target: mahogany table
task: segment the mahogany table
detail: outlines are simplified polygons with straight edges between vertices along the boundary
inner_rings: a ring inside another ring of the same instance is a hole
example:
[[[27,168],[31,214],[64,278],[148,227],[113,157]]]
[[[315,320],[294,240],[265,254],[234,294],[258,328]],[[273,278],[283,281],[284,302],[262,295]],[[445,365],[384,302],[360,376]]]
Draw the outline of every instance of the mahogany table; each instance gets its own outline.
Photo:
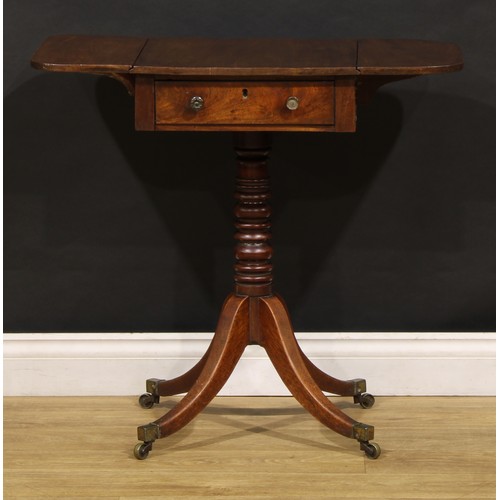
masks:
[[[186,373],[172,380],[150,379],[146,381],[147,392],[138,399],[142,407],[151,408],[163,396],[187,393],[171,410],[154,422],[138,427],[139,444],[133,449],[137,459],[147,458],[154,441],[172,434],[186,425],[215,397],[229,377],[247,345],[257,344],[265,348],[276,370],[294,397],[323,424],[338,433],[357,440],[368,458],[378,458],[381,448],[372,441],[375,427],[355,421],[335,406],[323,392],[353,397],[355,402],[366,408],[373,406],[374,397],[367,393],[365,379],[339,380],[318,369],[304,354],[297,343],[284,301],[272,289],[272,267],[270,190],[267,166],[271,132],[354,132],[356,128],[356,110],[359,103],[367,100],[380,85],[419,75],[457,71],[464,66],[460,49],[454,44],[428,41],[367,39],[351,40],[284,40],[280,39],[224,40],[219,39],[106,37],[62,35],[49,37],[32,57],[34,68],[52,71],[102,74],[121,81],[135,101],[135,128],[142,131],[233,131],[237,162],[235,225],[234,291],[226,298],[210,348],[199,362]]]

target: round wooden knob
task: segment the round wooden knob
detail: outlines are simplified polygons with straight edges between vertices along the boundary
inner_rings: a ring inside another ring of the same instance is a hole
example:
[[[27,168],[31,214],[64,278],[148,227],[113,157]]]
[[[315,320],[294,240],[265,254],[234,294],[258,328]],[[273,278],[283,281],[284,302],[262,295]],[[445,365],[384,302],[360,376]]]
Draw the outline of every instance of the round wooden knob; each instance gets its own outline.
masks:
[[[197,111],[203,108],[204,104],[204,99],[200,96],[193,96],[190,102],[190,106],[193,110]]]
[[[297,97],[293,96],[292,96],[288,98],[286,104],[287,109],[292,110],[292,111],[297,109],[299,106],[299,100]]]

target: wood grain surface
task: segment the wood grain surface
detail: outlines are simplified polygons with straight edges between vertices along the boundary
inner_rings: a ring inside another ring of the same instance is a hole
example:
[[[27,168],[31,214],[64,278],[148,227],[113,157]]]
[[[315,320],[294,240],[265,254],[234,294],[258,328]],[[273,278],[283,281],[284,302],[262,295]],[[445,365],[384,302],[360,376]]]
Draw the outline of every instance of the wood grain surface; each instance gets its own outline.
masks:
[[[251,124],[255,125],[264,124],[268,125],[284,123],[289,124],[324,125],[334,125],[334,83],[310,82],[268,82],[264,83],[250,82],[172,82],[156,81],[156,123],[161,124],[221,124],[232,125]],[[189,107],[193,97],[201,97],[204,101],[203,107],[197,111]],[[298,109],[290,110],[286,108],[287,99],[292,96],[298,98],[299,104]]]
[[[310,40],[288,39],[209,39],[198,38],[173,39],[158,38],[149,40],[147,46],[138,59],[132,71],[136,73],[148,73],[189,76],[273,77],[316,76],[352,75],[355,71],[357,46],[356,40]]]
[[[35,68],[52,71],[95,72],[146,74],[163,75],[173,79],[186,78],[232,78],[237,79],[248,78],[275,79],[290,78],[317,78],[330,79],[339,75],[416,75],[455,71],[461,69],[463,61],[459,47],[452,43],[415,40],[380,40],[376,39],[344,40],[258,39],[150,38],[73,35],[56,35],[48,38],[33,56],[32,64]]]
[[[147,38],[105,36],[71,35],[55,35],[46,39],[42,45],[33,56],[31,63],[34,68],[51,71],[76,72],[122,72],[127,73],[132,67],[139,54],[147,42]]]
[[[358,54],[357,69],[361,75],[417,75],[459,71],[463,66],[463,59],[460,48],[455,44],[423,40],[379,39],[358,40]]]

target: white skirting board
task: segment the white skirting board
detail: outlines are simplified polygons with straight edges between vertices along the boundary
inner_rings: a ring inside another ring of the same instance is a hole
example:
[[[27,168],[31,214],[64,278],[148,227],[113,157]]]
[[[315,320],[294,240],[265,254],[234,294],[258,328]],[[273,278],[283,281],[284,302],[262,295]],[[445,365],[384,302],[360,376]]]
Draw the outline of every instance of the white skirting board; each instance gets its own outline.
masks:
[[[138,395],[145,391],[145,379],[150,378],[170,379],[184,373],[200,359],[206,350],[213,335],[206,333],[159,333],[23,334],[4,334],[4,396],[99,396]],[[376,395],[495,395],[495,333],[391,333],[300,333],[296,335],[304,351],[319,368],[338,379],[366,378],[368,392]],[[258,346],[248,346],[242,358],[220,394],[225,395],[289,395],[288,391],[276,373],[264,350]]]

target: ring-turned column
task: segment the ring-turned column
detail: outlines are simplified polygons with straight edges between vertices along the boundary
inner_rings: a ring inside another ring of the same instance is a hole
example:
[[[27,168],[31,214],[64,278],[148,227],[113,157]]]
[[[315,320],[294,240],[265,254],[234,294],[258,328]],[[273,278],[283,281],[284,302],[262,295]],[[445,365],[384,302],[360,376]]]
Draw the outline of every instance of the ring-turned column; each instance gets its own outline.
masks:
[[[270,150],[270,135],[266,133],[258,133],[243,132],[235,134],[235,147],[237,158],[237,173],[235,197],[237,201],[234,211],[236,232],[235,237],[236,241],[234,270],[235,290],[236,295],[253,297],[270,296],[272,292],[272,248],[270,243],[271,235],[271,208],[269,204],[270,194],[270,188],[267,161]]]

